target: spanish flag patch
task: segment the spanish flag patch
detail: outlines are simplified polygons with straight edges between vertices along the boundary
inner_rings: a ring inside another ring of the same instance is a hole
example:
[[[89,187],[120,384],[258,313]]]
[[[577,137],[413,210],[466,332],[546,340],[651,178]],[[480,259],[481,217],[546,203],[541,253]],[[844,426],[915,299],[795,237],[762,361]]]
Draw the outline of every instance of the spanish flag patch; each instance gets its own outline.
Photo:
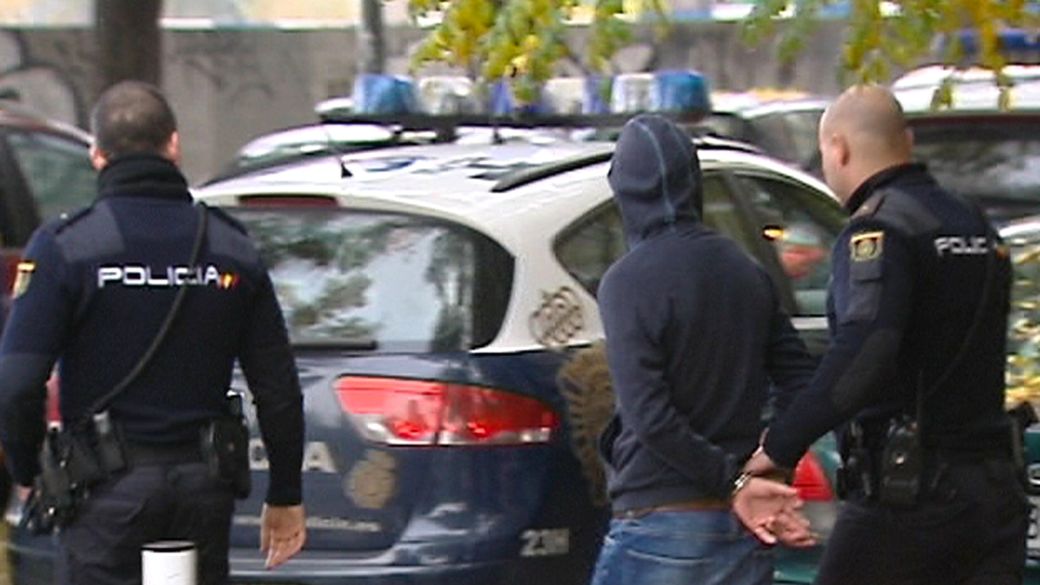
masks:
[[[30,284],[32,275],[36,267],[35,263],[31,261],[23,261],[18,263],[15,280],[12,287],[12,299],[15,299],[25,293]]]

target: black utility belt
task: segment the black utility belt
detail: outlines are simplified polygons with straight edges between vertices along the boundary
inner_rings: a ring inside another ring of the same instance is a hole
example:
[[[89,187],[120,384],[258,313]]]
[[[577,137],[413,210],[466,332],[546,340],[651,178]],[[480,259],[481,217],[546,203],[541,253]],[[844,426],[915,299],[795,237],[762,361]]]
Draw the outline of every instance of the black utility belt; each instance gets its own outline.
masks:
[[[145,444],[127,440],[124,445],[127,459],[131,467],[151,465],[171,465],[197,463],[204,462],[204,456],[201,441],[194,441],[176,444]]]
[[[120,428],[109,419],[106,411],[94,416],[91,424],[81,425],[73,430],[48,429],[39,460],[41,471],[34,482],[32,494],[23,513],[22,523],[35,533],[48,533],[71,522],[93,487],[136,466],[168,464],[206,463],[214,479],[226,484],[238,499],[247,497],[252,486],[248,458],[249,431],[239,409],[237,413],[216,418],[202,428],[197,441],[169,445],[140,443],[126,440]]]
[[[884,438],[871,437],[857,422],[851,423],[845,433],[841,455],[842,463],[837,472],[837,490],[840,497],[879,502],[897,508],[913,507],[924,497],[934,493],[948,468],[963,465],[984,464],[995,461],[1012,462],[1012,455],[1009,449],[963,450],[944,448],[929,448],[922,445],[918,426],[912,418],[906,417],[891,420]]]

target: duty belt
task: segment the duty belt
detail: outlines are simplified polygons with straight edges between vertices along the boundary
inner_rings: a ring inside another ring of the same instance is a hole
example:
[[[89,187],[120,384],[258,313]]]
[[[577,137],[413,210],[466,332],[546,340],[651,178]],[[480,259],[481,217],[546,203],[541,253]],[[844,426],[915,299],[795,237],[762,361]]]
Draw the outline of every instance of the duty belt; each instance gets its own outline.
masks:
[[[126,452],[131,465],[168,465],[194,463],[198,463],[203,461],[202,453],[198,442],[191,442],[171,444],[150,444],[126,441]]]

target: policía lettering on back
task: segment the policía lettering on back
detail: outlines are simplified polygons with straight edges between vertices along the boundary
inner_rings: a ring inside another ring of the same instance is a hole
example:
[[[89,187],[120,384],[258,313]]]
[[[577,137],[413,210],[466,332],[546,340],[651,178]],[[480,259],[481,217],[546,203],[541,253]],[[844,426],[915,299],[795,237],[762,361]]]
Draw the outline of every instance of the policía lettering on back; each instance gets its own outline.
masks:
[[[988,252],[990,248],[988,240],[985,236],[944,236],[935,238],[934,243],[937,255],[941,257],[947,255],[984,255]]]
[[[221,273],[216,266],[211,264],[204,267],[173,266],[157,269],[142,265],[100,266],[97,271],[97,285],[99,289],[112,285],[130,287],[169,288],[185,285],[192,286],[212,286],[225,289],[233,287],[238,282],[238,276],[232,273]]]

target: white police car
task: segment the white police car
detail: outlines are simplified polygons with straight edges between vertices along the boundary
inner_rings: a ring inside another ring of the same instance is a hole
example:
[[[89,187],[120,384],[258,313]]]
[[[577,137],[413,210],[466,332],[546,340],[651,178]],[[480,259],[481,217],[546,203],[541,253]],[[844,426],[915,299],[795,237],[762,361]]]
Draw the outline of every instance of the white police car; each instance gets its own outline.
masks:
[[[319,582],[415,578],[410,582],[529,583],[541,578],[560,583],[583,583],[594,558],[606,517],[602,478],[593,443],[612,400],[601,371],[573,352],[603,337],[594,296],[599,278],[625,248],[622,226],[605,179],[613,144],[560,142],[552,144],[438,145],[396,148],[342,157],[330,156],[211,184],[195,192],[201,201],[225,207],[246,224],[265,252],[296,350],[306,394],[308,439],[304,486],[311,526],[308,548],[275,575],[265,572],[255,546],[259,498],[240,505],[235,517],[233,571],[237,578]],[[738,145],[708,141],[700,144],[707,222],[740,241],[781,283],[786,303],[814,344],[824,342],[823,301],[828,250],[844,219],[836,203],[819,181]],[[808,463],[816,496],[831,497],[818,461]],[[255,494],[264,493],[263,456],[257,444]],[[799,255],[805,248],[817,251],[809,260]]]

